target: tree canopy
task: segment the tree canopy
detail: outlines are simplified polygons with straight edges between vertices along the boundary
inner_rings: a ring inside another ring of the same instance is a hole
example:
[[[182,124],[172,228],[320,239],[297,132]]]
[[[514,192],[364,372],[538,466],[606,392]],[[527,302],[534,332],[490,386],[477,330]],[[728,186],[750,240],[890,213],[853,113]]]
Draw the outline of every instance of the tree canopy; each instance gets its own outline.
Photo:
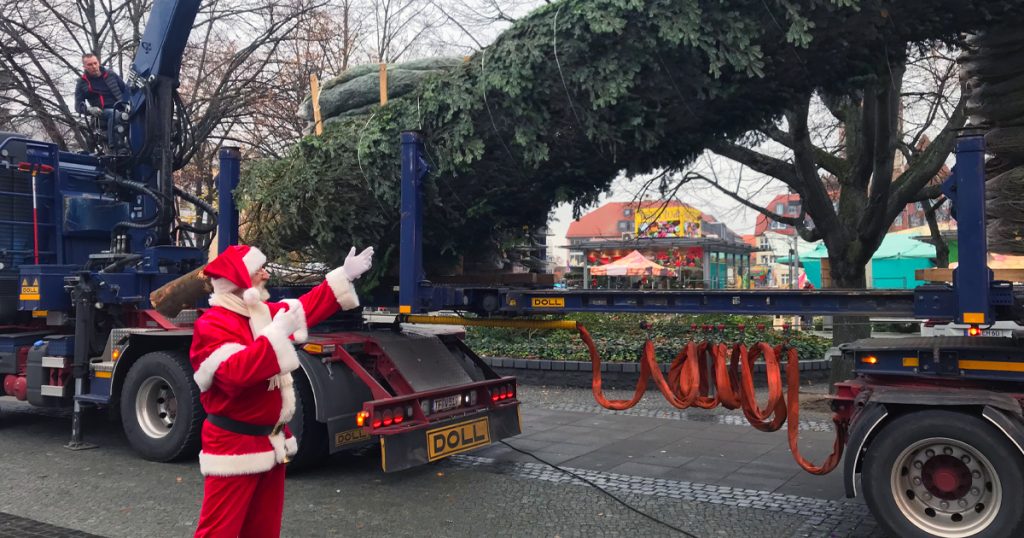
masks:
[[[425,252],[437,268],[461,255],[487,255],[527,227],[543,226],[552,205],[569,201],[579,208],[594,202],[620,173],[635,174],[685,166],[715,141],[736,139],[751,130],[767,127],[813,92],[846,93],[878,78],[890,58],[902,58],[908,45],[933,41],[950,43],[1003,17],[1019,17],[1024,8],[1021,1],[967,3],[951,0],[723,0],[715,2],[692,0],[561,0],[533,12],[455,69],[423,81],[415,90],[367,113],[334,121],[320,137],[306,137],[282,159],[250,162],[236,196],[247,215],[246,240],[279,257],[291,252],[329,263],[341,263],[350,244],[377,246],[383,271],[393,264],[397,251],[399,220],[399,133],[403,130],[422,130],[433,171],[426,189]]]

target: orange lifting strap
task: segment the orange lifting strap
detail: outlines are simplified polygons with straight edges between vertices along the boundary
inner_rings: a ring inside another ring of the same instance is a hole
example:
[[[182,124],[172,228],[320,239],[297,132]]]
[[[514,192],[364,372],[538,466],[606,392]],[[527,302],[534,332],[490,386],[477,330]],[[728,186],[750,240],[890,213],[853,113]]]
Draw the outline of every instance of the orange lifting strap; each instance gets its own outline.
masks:
[[[846,441],[848,424],[836,414],[832,417],[837,433],[832,452],[820,466],[815,466],[800,454],[798,446],[799,404],[799,367],[796,349],[782,345],[773,347],[762,341],[749,348],[741,343],[734,344],[731,349],[723,343],[689,341],[671,363],[667,381],[657,364],[654,347],[650,339],[645,342],[640,359],[640,374],[633,397],[628,400],[609,400],[603,394],[600,366],[601,360],[592,338],[584,326],[577,323],[576,327],[591,357],[593,375],[592,388],[596,401],[609,410],[623,410],[632,407],[641,400],[651,377],[668,402],[676,408],[683,409],[693,406],[705,409],[711,409],[721,405],[729,409],[741,409],[749,423],[759,430],[769,432],[779,430],[789,417],[787,429],[790,450],[799,466],[811,474],[822,475],[831,471],[839,464]],[[753,383],[753,362],[760,357],[765,359],[768,387],[768,398],[763,406],[758,406]],[[783,396],[781,368],[779,359],[784,354],[786,358],[786,374],[787,394]],[[708,361],[702,359],[711,356],[714,372],[709,372]],[[716,390],[710,396],[712,379]]]

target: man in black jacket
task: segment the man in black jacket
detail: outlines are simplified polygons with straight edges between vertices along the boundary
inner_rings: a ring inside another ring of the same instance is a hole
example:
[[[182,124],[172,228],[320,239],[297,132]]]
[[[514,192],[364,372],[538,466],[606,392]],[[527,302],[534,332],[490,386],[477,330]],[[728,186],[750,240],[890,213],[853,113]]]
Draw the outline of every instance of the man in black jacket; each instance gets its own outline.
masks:
[[[102,116],[103,109],[112,109],[115,103],[127,97],[127,89],[125,83],[116,73],[111,70],[101,67],[99,59],[95,54],[87,53],[82,56],[84,71],[77,83],[75,93],[75,110],[81,113]]]

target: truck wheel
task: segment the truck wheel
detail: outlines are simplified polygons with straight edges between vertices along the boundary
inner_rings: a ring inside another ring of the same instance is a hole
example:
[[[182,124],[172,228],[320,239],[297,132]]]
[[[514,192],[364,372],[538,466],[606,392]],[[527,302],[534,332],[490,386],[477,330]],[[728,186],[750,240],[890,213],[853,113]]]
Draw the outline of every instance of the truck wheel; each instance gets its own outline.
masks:
[[[192,377],[192,368],[185,354],[181,352],[156,351],[142,355],[129,371],[124,383],[120,399],[120,409],[123,428],[130,443],[145,459],[162,462],[195,457],[199,450],[201,441],[201,428],[206,416],[199,399],[200,392]]]
[[[298,449],[288,466],[289,471],[299,471],[318,465],[328,456],[327,433],[327,425],[316,420],[316,407],[311,385],[305,373],[300,369],[293,372],[294,389],[296,396],[296,410],[288,425],[292,433],[297,439]]]
[[[999,431],[975,415],[943,410],[910,412],[895,419],[879,432],[865,454],[862,477],[866,501],[878,521],[895,537],[996,537],[1024,535],[1024,470],[1024,457]]]

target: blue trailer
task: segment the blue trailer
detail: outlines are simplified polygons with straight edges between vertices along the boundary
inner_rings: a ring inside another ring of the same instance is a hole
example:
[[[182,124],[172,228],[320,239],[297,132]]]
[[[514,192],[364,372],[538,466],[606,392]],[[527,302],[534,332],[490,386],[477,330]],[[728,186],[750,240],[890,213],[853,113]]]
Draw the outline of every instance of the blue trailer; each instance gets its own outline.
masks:
[[[486,317],[504,318],[579,312],[689,313],[820,315],[880,315],[949,321],[969,326],[968,336],[918,337],[861,340],[841,347],[844,356],[856,365],[854,378],[838,384],[832,404],[845,438],[844,481],[848,497],[863,496],[878,521],[895,536],[1021,536],[1024,532],[1024,404],[1024,343],[1017,337],[982,337],[985,328],[1000,320],[1024,320],[1024,290],[1008,282],[995,281],[987,263],[985,213],[984,136],[966,131],[956,143],[956,165],[942,189],[954,206],[960,246],[960,262],[951,285],[924,285],[912,290],[728,290],[686,291],[528,290],[497,287],[457,287],[432,285],[423,273],[421,260],[419,187],[429,169],[422,155],[423,137],[417,132],[402,133],[403,177],[400,312],[415,321],[424,313],[441,309],[468,310]]]

